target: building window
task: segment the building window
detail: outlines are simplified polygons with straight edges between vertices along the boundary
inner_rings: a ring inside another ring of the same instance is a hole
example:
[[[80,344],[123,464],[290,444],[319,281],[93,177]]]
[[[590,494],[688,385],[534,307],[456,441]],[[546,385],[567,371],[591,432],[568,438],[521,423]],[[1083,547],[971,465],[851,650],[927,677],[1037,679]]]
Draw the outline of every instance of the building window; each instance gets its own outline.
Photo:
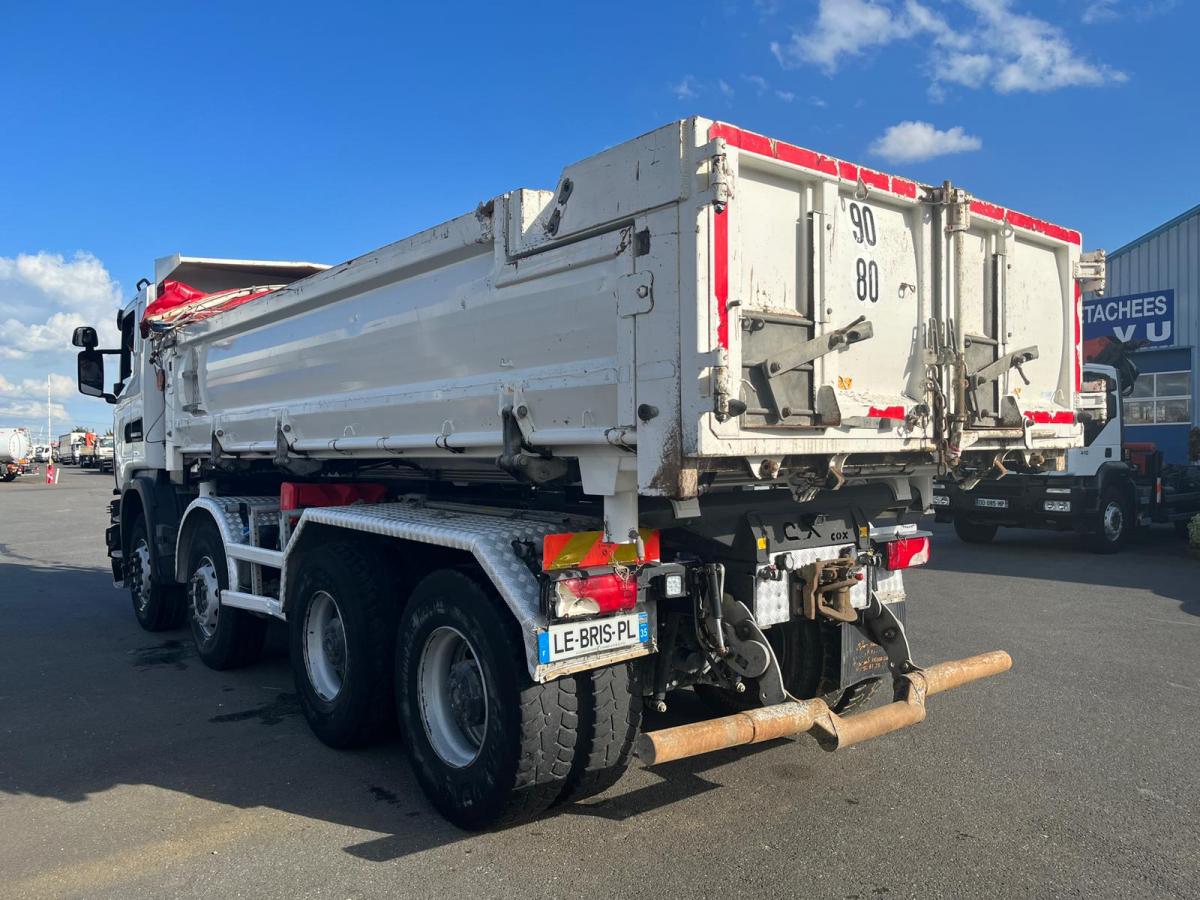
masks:
[[[1131,425],[1172,424],[1191,424],[1191,406],[1190,373],[1185,371],[1140,374],[1131,393],[1124,403],[1125,423]]]

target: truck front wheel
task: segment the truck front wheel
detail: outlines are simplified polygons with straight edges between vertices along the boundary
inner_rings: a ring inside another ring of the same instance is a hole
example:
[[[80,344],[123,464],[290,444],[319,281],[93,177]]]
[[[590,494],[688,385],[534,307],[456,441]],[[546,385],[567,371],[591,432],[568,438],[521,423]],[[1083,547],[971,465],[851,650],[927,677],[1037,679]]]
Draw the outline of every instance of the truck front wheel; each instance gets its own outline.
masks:
[[[959,538],[964,542],[972,544],[981,544],[990,543],[994,538],[998,529],[998,525],[969,520],[961,516],[955,516],[953,522],[955,531]]]
[[[215,524],[206,517],[192,534],[189,550],[187,571],[191,573],[186,588],[186,608],[198,655],[209,668],[221,670],[239,667],[252,663],[261,655],[268,621],[249,612],[220,604],[220,592],[228,588],[228,570],[222,538]]]
[[[407,602],[399,625],[396,650],[396,696],[399,718],[416,776],[431,803],[450,821],[462,828],[477,829],[512,824],[539,815],[561,795],[572,772],[579,727],[577,678],[569,675],[541,685],[529,679],[520,635],[502,600],[463,572],[443,569],[429,575],[418,584]]]
[[[154,576],[152,556],[144,518],[140,514],[131,528],[129,538],[129,552],[125,569],[125,579],[130,591],[133,609],[138,622],[145,631],[155,632],[180,627],[185,611],[183,593],[177,585],[164,585]]]
[[[1085,536],[1085,542],[1090,552],[1102,554],[1112,554],[1118,552],[1126,541],[1131,524],[1125,501],[1118,489],[1108,488],[1102,493],[1096,519],[1093,525],[1093,530]]]
[[[351,541],[322,545],[303,558],[297,572],[298,588],[288,612],[291,663],[299,701],[310,727],[324,743],[339,748],[362,746],[388,729],[395,717],[392,672],[396,601],[388,592],[380,562]]]

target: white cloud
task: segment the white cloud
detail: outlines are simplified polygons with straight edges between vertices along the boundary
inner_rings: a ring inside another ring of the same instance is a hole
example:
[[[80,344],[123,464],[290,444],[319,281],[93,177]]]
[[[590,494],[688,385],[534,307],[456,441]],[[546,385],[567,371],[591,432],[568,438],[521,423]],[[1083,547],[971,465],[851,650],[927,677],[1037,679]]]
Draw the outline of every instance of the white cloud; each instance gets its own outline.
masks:
[[[888,128],[885,133],[871,144],[870,152],[891,162],[914,162],[949,154],[980,150],[983,143],[978,137],[966,134],[960,125],[946,130],[939,130],[929,123],[917,121],[904,121]]]
[[[1080,20],[1085,24],[1095,24],[1106,21],[1118,19],[1117,0],[1093,0],[1084,10]]]
[[[1124,0],[1093,0],[1085,8],[1081,16],[1082,24],[1091,25],[1112,22],[1131,16],[1135,21],[1142,22],[1170,12],[1179,6],[1179,0],[1150,0],[1132,5]]]
[[[794,92],[781,90],[776,89],[774,93],[777,98],[787,103],[791,103],[795,98]]]
[[[770,89],[770,84],[763,76],[755,74],[745,74],[741,76],[743,80],[752,86],[756,91],[760,95],[764,93]]]
[[[57,420],[68,414],[64,400],[82,404],[80,409],[95,401],[83,401],[76,392],[75,379],[66,373],[73,372],[76,349],[70,344],[72,330],[79,325],[96,326],[102,347],[116,346],[118,337],[115,325],[115,313],[123,294],[100,260],[85,252],[69,257],[47,252],[0,258],[0,424],[37,424],[45,421],[47,372],[51,372],[51,412]],[[109,412],[102,405],[93,409],[91,419],[103,420]]]
[[[70,343],[72,328],[85,324],[95,326],[110,347],[116,338],[115,313],[121,301],[121,291],[100,261],[89,253],[78,253],[68,260],[59,254],[41,252],[0,258],[0,359],[24,359],[36,353],[53,352],[74,352]]]
[[[1061,29],[1033,16],[1020,14],[1012,10],[1010,0],[963,0],[980,17],[980,41],[992,52],[992,81],[996,90],[1002,93],[1021,91],[1042,92],[1070,86],[1092,86],[1128,80],[1126,74],[1103,65],[1095,65],[1077,56]]]
[[[938,76],[943,80],[973,88],[981,87],[992,71],[994,62],[989,54],[953,53],[947,57],[945,66],[938,69]]]
[[[808,33],[794,32],[786,43],[773,42],[769,48],[785,69],[805,63],[817,65],[830,74],[836,71],[842,57],[859,55],[866,49],[911,37],[921,29],[918,22],[886,5],[868,0],[820,0],[817,20],[813,29]],[[929,12],[921,6],[922,13]]]
[[[956,24],[917,0],[896,4],[882,0],[819,0],[818,16],[809,30],[793,32],[786,42],[772,42],[771,51],[784,68],[813,64],[832,76],[846,58],[860,56],[874,48],[909,40],[935,45],[926,68],[931,82],[930,97],[937,103],[945,98],[945,83],[973,89],[988,87],[1003,94],[1020,91],[1041,92],[1071,86],[1093,86],[1128,80],[1125,73],[1080,57],[1060,28],[1043,19],[1014,10],[1012,0],[956,0]],[[1115,7],[1114,3],[1098,0],[1084,14],[1103,15]]]
[[[47,379],[25,379],[18,383],[13,383],[0,373],[0,420],[17,423],[31,420],[37,424],[43,423],[46,417],[47,397]],[[76,396],[76,385],[74,380],[62,374],[50,373],[49,378],[50,397],[49,402],[51,416],[61,421],[68,415],[62,400]]]
[[[734,95],[734,89],[725,80],[721,79],[718,82],[718,88],[723,96],[727,98],[732,98]]]
[[[686,75],[678,82],[668,87],[676,98],[682,100],[690,100],[698,97],[698,86],[694,77],[690,75]]]

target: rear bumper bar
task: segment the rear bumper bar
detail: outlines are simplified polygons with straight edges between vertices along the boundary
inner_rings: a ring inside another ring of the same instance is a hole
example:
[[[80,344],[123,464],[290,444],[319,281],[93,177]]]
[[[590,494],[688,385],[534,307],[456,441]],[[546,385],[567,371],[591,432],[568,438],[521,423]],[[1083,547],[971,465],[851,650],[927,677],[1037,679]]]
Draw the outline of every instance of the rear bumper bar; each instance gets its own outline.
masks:
[[[994,651],[976,656],[942,663],[901,676],[901,699],[850,717],[837,716],[821,698],[778,704],[711,720],[673,727],[641,735],[636,746],[637,757],[646,765],[655,765],[719,750],[811,732],[826,750],[839,749],[916,724],[925,719],[925,697],[1008,671],[1012,664],[1011,656],[1003,651]]]

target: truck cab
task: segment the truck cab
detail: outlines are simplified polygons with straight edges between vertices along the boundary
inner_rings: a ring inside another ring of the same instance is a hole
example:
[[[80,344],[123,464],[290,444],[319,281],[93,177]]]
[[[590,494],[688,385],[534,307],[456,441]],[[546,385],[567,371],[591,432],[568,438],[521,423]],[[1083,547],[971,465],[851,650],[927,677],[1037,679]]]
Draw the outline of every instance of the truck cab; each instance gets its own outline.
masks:
[[[1092,552],[1117,553],[1136,526],[1171,522],[1180,531],[1191,516],[1200,511],[1200,468],[1193,466],[1164,466],[1161,453],[1154,444],[1126,441],[1122,399],[1131,392],[1138,373],[1134,367],[1086,364],[1083,373],[1083,384],[1076,403],[1076,418],[1083,424],[1084,446],[1067,450],[1065,470],[1041,474],[1010,472],[989,480],[938,481],[934,489],[933,506],[937,522],[952,522],[959,537],[969,543],[990,543],[1001,526],[1077,531]]]

